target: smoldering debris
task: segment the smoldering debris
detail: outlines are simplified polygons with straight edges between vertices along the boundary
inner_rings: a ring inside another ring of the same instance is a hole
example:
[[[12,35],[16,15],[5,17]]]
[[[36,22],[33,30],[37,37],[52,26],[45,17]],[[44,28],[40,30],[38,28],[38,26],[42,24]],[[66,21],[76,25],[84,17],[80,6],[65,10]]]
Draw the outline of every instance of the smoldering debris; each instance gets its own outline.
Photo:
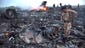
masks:
[[[60,20],[61,13],[60,12],[60,11],[55,10],[54,12],[50,12],[54,10],[52,8],[49,13],[49,10],[48,12],[44,11],[38,11],[40,12],[34,11],[18,11],[20,12],[16,11],[16,12],[14,11],[11,15],[10,11],[12,10],[9,10],[9,14],[6,15],[6,12],[0,13],[0,19],[1,17],[0,22],[0,47],[3,48],[85,48],[85,31],[84,27],[82,23],[84,22],[79,19],[75,19],[74,21],[75,21],[73,24],[73,28],[71,29],[71,33],[66,39],[63,35],[63,24]],[[14,17],[15,16],[17,17]]]

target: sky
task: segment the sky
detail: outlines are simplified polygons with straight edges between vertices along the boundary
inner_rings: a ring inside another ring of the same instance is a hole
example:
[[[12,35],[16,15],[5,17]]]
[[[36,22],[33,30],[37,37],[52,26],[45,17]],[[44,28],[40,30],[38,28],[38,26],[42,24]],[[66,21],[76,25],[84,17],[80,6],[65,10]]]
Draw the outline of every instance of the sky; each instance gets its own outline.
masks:
[[[43,1],[47,1],[47,6],[52,6],[54,3],[56,6],[60,4],[58,3],[62,3],[64,5],[68,5],[68,4],[72,5],[76,5],[80,4],[81,5],[85,5],[84,1],[85,3],[85,0],[0,0],[0,7],[15,6],[24,7],[35,7],[39,6],[42,2]]]

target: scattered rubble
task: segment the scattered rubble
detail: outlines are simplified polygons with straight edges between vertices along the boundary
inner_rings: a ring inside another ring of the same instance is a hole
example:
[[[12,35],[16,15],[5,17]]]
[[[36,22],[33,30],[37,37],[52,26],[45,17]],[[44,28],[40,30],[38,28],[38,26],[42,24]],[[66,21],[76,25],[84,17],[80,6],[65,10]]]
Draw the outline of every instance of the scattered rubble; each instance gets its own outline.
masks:
[[[75,20],[74,25],[71,31],[71,33],[66,39],[63,35],[63,24],[60,20],[60,13],[59,11],[55,11],[55,13],[47,12],[29,12],[31,13],[25,12],[27,13],[23,12],[18,12],[17,14],[17,18],[9,19],[5,19],[7,18],[0,19],[0,47],[5,48],[85,48],[85,35],[84,28],[81,21]],[[10,35],[7,37],[5,37],[3,33],[5,32],[9,32]],[[0,18],[4,15],[2,14],[1,14]],[[76,25],[77,22],[80,23]],[[57,28],[57,30],[55,30],[53,29]],[[56,31],[56,33],[52,33],[54,32]]]

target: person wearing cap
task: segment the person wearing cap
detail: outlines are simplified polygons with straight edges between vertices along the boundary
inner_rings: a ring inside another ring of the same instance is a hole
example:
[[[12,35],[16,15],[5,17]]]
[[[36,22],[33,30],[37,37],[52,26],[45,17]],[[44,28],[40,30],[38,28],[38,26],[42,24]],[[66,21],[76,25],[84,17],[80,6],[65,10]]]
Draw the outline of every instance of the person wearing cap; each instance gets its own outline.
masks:
[[[70,31],[72,27],[73,18],[77,15],[77,13],[74,9],[73,11],[71,6],[62,6],[61,11],[62,12],[61,21],[63,22],[64,26],[63,25],[64,31],[64,36],[67,37],[70,33]]]

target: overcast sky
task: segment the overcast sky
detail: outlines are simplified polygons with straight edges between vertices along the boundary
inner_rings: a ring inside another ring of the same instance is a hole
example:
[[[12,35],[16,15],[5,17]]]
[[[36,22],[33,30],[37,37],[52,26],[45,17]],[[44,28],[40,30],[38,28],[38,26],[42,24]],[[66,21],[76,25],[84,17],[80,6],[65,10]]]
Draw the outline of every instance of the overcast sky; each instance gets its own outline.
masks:
[[[68,4],[74,5],[78,5],[78,3],[81,5],[85,5],[85,0],[0,0],[0,7],[13,6],[28,7],[35,7],[39,6],[42,2],[43,1],[47,1],[47,6],[53,6],[51,5],[56,4],[56,6],[60,4],[58,3],[62,3],[63,5]]]

